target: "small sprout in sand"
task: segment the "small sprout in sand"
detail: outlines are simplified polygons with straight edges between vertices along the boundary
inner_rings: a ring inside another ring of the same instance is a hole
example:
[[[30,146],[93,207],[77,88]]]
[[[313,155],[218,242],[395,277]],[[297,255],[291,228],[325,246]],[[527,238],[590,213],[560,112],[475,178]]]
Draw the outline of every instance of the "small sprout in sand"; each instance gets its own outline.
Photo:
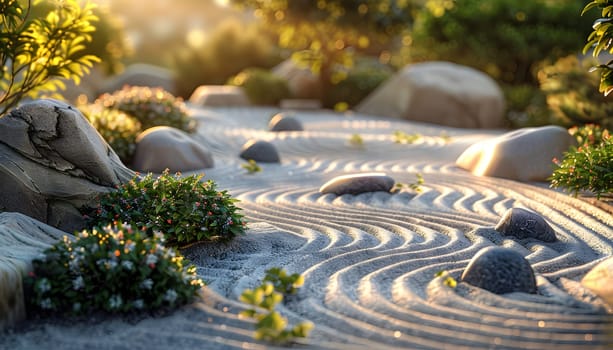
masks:
[[[451,137],[447,132],[443,130],[439,135],[440,138],[446,143],[452,142],[451,141]]]
[[[348,141],[349,144],[354,147],[363,148],[364,146],[364,141],[362,137],[358,134],[356,133],[351,136]]]
[[[422,138],[422,135],[417,133],[413,134],[408,134],[405,132],[400,130],[396,130],[393,135],[393,139],[395,143],[404,144],[412,144],[416,142]]]
[[[396,190],[401,190],[405,188],[408,188],[418,193],[422,191],[421,184],[422,186],[425,182],[425,181],[422,174],[420,173],[416,173],[416,181],[412,183],[407,184],[403,183],[396,183],[395,186]]]
[[[247,170],[248,174],[254,174],[258,172],[262,171],[262,168],[258,165],[256,161],[252,159],[251,159],[247,161],[249,162],[243,164],[242,167],[243,168]]]
[[[296,289],[302,285],[303,281],[303,277],[298,274],[293,274],[288,276],[284,270],[280,268],[272,268],[266,271],[266,276],[262,284],[254,289],[247,289],[240,295],[240,301],[252,306],[252,308],[242,311],[240,315],[255,319],[256,323],[256,330],[253,337],[257,340],[263,340],[280,344],[287,344],[295,341],[296,338],[306,338],[313,326],[310,322],[303,322],[298,324],[291,329],[287,329],[287,320],[281,314],[274,310],[275,306],[283,301],[284,294],[295,293]],[[263,309],[268,312],[262,312],[257,309]]]
[[[435,277],[443,279],[443,283],[447,286],[451,288],[455,288],[457,285],[457,281],[445,270],[444,270],[437,272],[435,275]]]

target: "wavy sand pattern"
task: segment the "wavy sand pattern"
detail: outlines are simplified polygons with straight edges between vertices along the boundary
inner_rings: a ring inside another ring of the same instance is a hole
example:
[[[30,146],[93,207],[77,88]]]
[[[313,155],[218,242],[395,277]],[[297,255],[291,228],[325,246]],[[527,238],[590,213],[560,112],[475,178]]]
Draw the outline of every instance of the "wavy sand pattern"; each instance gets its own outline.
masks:
[[[268,344],[252,341],[253,323],[236,315],[245,307],[236,301],[243,289],[257,286],[268,268],[276,266],[305,275],[305,285],[296,296],[290,297],[280,310],[292,323],[307,320],[317,325],[305,342],[306,348],[437,349],[451,348],[552,349],[607,348],[613,320],[599,299],[579,285],[580,278],[599,261],[613,254],[613,219],[611,215],[580,200],[548,189],[545,184],[527,184],[501,179],[476,177],[454,166],[455,159],[469,145],[499,132],[442,128],[416,123],[306,111],[297,114],[307,132],[267,133],[267,120],[276,110],[266,109],[195,110],[204,142],[214,153],[216,166],[205,174],[239,199],[250,224],[249,233],[226,246],[198,244],[183,251],[199,267],[198,271],[209,284],[202,300],[163,318],[150,318],[131,325],[116,319],[82,326],[38,324],[23,332],[8,336],[4,343],[12,348],[51,347],[74,349],[200,348],[204,349],[271,348]],[[515,294],[499,296],[462,283],[452,290],[433,275],[444,269],[458,279],[470,259],[482,248],[493,245],[510,247],[524,254],[536,272],[539,295]],[[378,192],[352,196],[321,195],[318,187],[337,175],[373,171],[386,173],[401,183],[413,183],[418,172],[426,179],[420,194],[406,189],[394,194]],[[504,238],[484,228],[492,228],[508,208],[525,207],[543,215],[555,229],[559,241],[554,243]],[[237,157],[241,146],[251,137],[274,142],[282,157],[282,164],[262,164],[263,172],[250,176],[239,166],[244,162]],[[391,136],[397,130],[424,135],[414,145],[395,144]],[[349,145],[348,138],[358,132],[365,142],[362,148]],[[440,137],[444,129],[450,140]]]

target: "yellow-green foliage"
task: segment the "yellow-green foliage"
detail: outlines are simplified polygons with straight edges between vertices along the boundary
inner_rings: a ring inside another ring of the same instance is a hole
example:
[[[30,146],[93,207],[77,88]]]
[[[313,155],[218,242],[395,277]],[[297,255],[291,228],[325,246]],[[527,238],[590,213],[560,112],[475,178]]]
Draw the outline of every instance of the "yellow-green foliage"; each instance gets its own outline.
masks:
[[[11,0],[0,0],[0,62],[2,66],[0,73],[0,117],[26,97],[37,98],[44,94],[50,97],[60,97],[53,93],[66,87],[60,78],[72,80],[78,83],[80,79],[99,59],[95,56],[82,54],[95,29],[94,24],[98,19],[94,12],[95,4],[73,0],[56,1],[57,5],[43,16],[34,18],[29,16],[30,2]],[[34,1],[35,5],[41,1]]]
[[[592,123],[599,124],[606,128],[613,130],[613,96],[605,96],[598,92],[599,80],[599,75],[589,71],[589,67],[596,64],[594,60],[588,59],[580,63],[575,54],[558,60],[552,65],[543,67],[538,73],[541,90],[546,94],[548,106],[553,114],[553,123],[563,125],[567,127]]]
[[[242,71],[228,80],[228,84],[231,85],[243,87],[251,103],[258,105],[278,105],[281,100],[290,97],[290,92],[288,82],[284,79],[266,70],[258,68],[249,68]]]

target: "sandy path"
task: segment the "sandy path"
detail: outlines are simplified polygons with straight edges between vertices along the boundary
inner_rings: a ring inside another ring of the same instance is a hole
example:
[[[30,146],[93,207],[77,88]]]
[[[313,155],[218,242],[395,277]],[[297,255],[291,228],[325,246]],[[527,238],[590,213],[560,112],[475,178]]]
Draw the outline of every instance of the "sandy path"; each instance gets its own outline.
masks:
[[[459,154],[470,144],[501,132],[453,129],[407,122],[318,112],[303,112],[296,114],[308,131],[295,133],[272,133],[265,131],[268,118],[276,111],[271,109],[195,109],[195,117],[202,121],[199,131],[205,144],[214,152],[216,166],[205,174],[239,199],[251,226],[247,234],[226,246],[200,244],[183,251],[198,268],[198,272],[208,283],[201,300],[166,317],[151,318],[132,324],[118,318],[80,325],[36,323],[1,338],[0,349],[165,349],[170,348],[197,349],[270,348],[268,344],[254,342],[251,337],[253,323],[236,315],[244,306],[236,301],[242,290],[257,285],[268,268],[276,266],[305,275],[305,286],[279,310],[293,323],[306,319],[317,325],[302,348],[330,348],[517,349],[598,349],[610,344],[612,318],[600,301],[577,282],[597,262],[613,254],[613,219],[610,214],[567,195],[548,189],[546,184],[527,184],[502,179],[474,177],[452,165]],[[509,246],[525,255],[537,273],[538,295],[513,294],[498,296],[462,283],[452,290],[433,277],[439,270],[447,270],[457,279],[475,252],[489,245]],[[413,183],[418,172],[426,179],[421,193],[405,190],[395,194],[373,193],[351,196],[320,195],[317,189],[329,179],[342,174],[374,171],[385,172],[401,183]],[[506,239],[481,228],[493,227],[506,210],[513,207],[530,208],[545,217],[555,227],[558,243]],[[262,164],[263,171],[250,176],[239,166],[244,162],[237,157],[240,148],[250,137],[273,141],[282,156],[282,164]],[[391,137],[395,129],[424,136],[413,145],[395,144]],[[357,132],[364,139],[364,148],[353,147],[346,141]],[[452,139],[448,143],[441,135],[442,130]]]

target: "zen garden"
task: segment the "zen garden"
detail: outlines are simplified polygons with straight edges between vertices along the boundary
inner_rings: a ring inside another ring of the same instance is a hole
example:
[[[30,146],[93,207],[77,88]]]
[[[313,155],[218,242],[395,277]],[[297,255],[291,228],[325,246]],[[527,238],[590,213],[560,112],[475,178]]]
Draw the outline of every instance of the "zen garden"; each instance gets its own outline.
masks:
[[[0,0],[0,321],[0,349],[613,349],[613,1],[599,0]]]

